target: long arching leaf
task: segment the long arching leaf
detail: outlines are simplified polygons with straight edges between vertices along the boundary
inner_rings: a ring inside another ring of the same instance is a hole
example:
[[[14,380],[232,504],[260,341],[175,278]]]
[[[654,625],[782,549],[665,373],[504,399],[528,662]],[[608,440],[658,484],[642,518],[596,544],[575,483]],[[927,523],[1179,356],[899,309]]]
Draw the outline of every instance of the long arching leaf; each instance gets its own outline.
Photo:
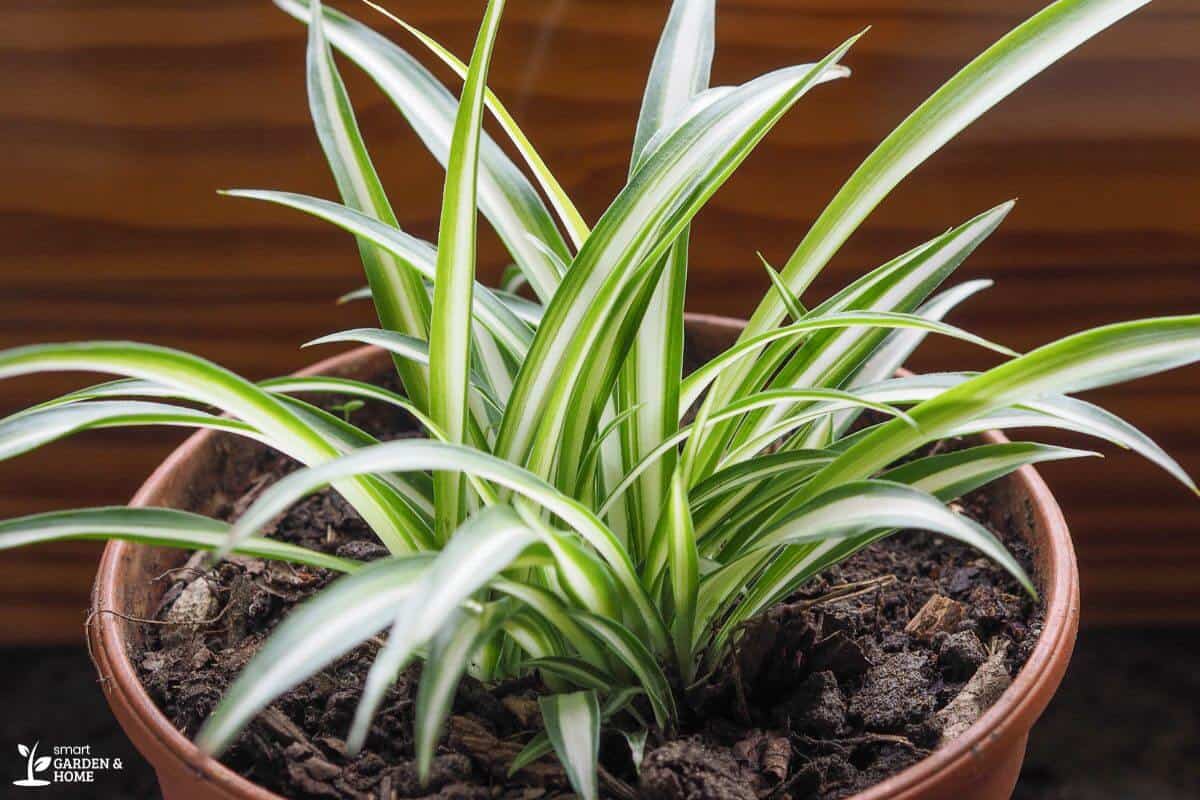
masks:
[[[172,509],[131,507],[124,506],[50,512],[0,521],[0,550],[54,541],[117,539],[155,546],[214,551],[226,545],[229,524],[200,515]],[[234,550],[237,554],[348,573],[359,569],[361,563],[263,537],[251,537],[240,542]]]
[[[478,35],[455,122],[447,163],[447,173],[439,229],[438,254],[430,332],[430,415],[451,442],[467,442],[469,377],[472,360],[471,327],[476,254],[476,205],[478,168],[486,78],[505,0],[489,0]],[[442,471],[434,476],[435,498],[437,502],[435,535],[443,542],[458,523],[466,506],[461,475]]]
[[[364,743],[372,719],[387,690],[403,667],[421,646],[446,624],[462,603],[518,558],[539,537],[507,506],[492,506],[480,512],[458,528],[418,583],[410,600],[399,607],[386,644],[369,670],[347,741],[348,750],[356,753]]]
[[[0,352],[0,378],[39,372],[58,371],[99,371],[147,380],[170,388],[191,401],[214,406],[243,420],[273,442],[307,464],[318,464],[338,456],[338,450],[293,413],[278,399],[248,381],[213,363],[176,350],[128,342],[90,342],[29,346]],[[364,517],[388,547],[395,552],[405,552],[415,549],[416,543],[396,509],[365,480],[339,481],[337,488]]]
[[[1047,67],[1096,34],[1150,1],[1146,0],[1059,0],[1017,27],[968,64],[908,116],[859,166],[811,227],[784,267],[782,276],[794,295],[801,295],[842,244],[886,195],[906,176],[973,121]],[[748,338],[775,326],[784,314],[783,304],[769,294],[755,311],[743,335]]]
[[[480,646],[496,633],[505,616],[505,610],[492,605],[479,614],[458,612],[447,621],[434,637],[418,685],[413,724],[418,778],[423,783],[428,780],[437,742],[461,678],[468,668],[471,659]]]
[[[220,417],[190,408],[161,403],[138,401],[92,401],[53,406],[0,420],[0,460],[11,458],[72,434],[92,429],[140,426],[171,426],[215,429],[242,435],[260,441],[267,441],[249,424],[232,419]]]
[[[500,99],[488,88],[485,98],[485,103],[526,163],[558,214],[577,249],[590,233],[588,227],[573,203]],[[417,28],[371,0],[363,0],[367,4],[402,27],[462,78],[466,77],[469,67],[435,40]]]
[[[408,596],[417,580],[433,561],[431,555],[419,554],[372,562],[353,574],[341,579],[291,612],[279,625],[229,688],[196,737],[196,744],[208,753],[218,754],[230,745],[238,733],[260,711],[276,698],[362,643],[381,632],[394,619],[396,606]]]
[[[324,8],[325,33],[331,45],[364,70],[379,86],[405,117],[431,154],[443,165],[447,163],[458,102],[433,75],[398,45],[342,13],[330,8]],[[488,219],[543,303],[552,296],[561,279],[555,267],[528,239],[531,233],[565,257],[569,254],[554,221],[535,189],[495,142],[485,135],[481,145],[478,208]],[[307,3],[297,0],[273,0],[283,11],[302,21],[308,21],[310,13]]]
[[[741,87],[688,120],[660,146],[599,221],[551,301],[518,378],[496,443],[496,452],[511,461],[528,464],[535,473],[550,476],[559,447],[580,452],[594,420],[581,413],[577,403],[597,404],[603,397],[579,398],[573,390],[591,375],[619,362],[619,352],[600,353],[594,348],[606,331],[610,332],[617,303],[633,282],[649,277],[636,271],[643,264],[655,264],[697,211],[791,105],[816,83],[841,75],[834,63],[852,44],[848,42],[819,64],[776,72]]]
[[[347,93],[325,38],[320,0],[311,0],[316,13],[311,19],[307,59],[307,83],[310,111],[326,158],[346,205],[373,217],[394,228],[398,223],[366,148]],[[370,243],[360,239],[360,252],[376,309],[383,327],[422,339],[427,336],[430,307],[420,276],[407,264]],[[422,366],[396,359],[396,364],[407,392],[421,408],[427,407],[429,396],[429,374]]]
[[[640,461],[675,429],[683,362],[684,316],[689,231],[684,230],[664,257],[665,262],[623,366],[618,384],[616,414],[633,409],[631,416],[619,426],[626,468]],[[708,88],[714,46],[715,0],[678,0],[673,3],[657,47],[645,89],[631,156],[631,174],[641,167],[651,140],[677,126],[695,96]],[[626,523],[635,555],[640,555],[641,543],[649,531],[654,530],[669,489],[676,454],[668,453],[649,467],[626,496]]]
[[[659,613],[646,595],[627,552],[613,533],[585,506],[560,492],[540,478],[493,455],[451,443],[409,439],[363,448],[322,466],[291,474],[263,493],[238,521],[230,535],[231,544],[261,528],[276,515],[307,493],[332,481],[352,475],[393,472],[452,470],[470,474],[526,497],[561,519],[587,541],[611,568],[612,574],[633,604],[633,613],[657,650],[667,647],[667,634]]]
[[[865,436],[815,476],[798,498],[797,503],[836,485],[865,477],[932,439],[939,438],[957,426],[1001,408],[1036,401],[1049,395],[1071,393],[1132,380],[1200,360],[1200,315],[1151,319],[1105,326],[1063,338],[963,382],[910,409],[919,429],[887,423]],[[1188,479],[1189,488],[1196,492],[1196,486]]]

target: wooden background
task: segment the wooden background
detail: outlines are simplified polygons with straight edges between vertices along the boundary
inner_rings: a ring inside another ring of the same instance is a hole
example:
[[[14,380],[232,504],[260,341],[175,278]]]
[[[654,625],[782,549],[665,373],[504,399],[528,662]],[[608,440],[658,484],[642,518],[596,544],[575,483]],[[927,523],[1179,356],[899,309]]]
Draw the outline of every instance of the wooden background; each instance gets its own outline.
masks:
[[[188,348],[256,379],[288,371],[316,358],[295,345],[322,333],[368,321],[364,307],[335,307],[333,297],[361,282],[350,239],[292,212],[216,196],[220,187],[284,188],[328,197],[334,193],[307,117],[303,85],[304,30],[263,0],[164,3],[153,0],[2,0],[0,15],[0,346],[86,338],[129,338]],[[961,271],[961,278],[993,277],[998,285],[953,317],[978,332],[1023,350],[1079,328],[1128,318],[1200,310],[1200,10],[1193,0],[1160,0],[1086,45],[997,108],[924,166],[887,200],[838,257],[813,297],[1001,200],[1021,198],[1006,224]],[[813,59],[867,24],[875,26],[847,58],[856,75],[807,96],[702,214],[696,227],[689,308],[738,316],[749,311],[766,286],[754,251],[781,263],[839,184],[887,131],[959,66],[1043,4],[1039,0],[722,0],[715,80],[737,82],[772,67]],[[510,0],[491,80],[589,218],[594,219],[622,183],[642,82],[666,6],[659,0]],[[1101,461],[1046,468],[1076,535],[1088,622],[1200,619],[1200,503],[1163,474],[1124,453]],[[0,466],[0,515],[124,501],[179,437],[158,432],[88,434]],[[97,547],[62,546],[0,556],[0,616],[4,641],[78,641]],[[351,93],[403,225],[433,239],[442,174],[383,97],[347,65]],[[1194,474],[1200,473],[1200,437],[1196,422],[1200,373],[1193,368],[1097,395],[1167,445]],[[462,54],[468,52],[482,3],[394,0],[391,5]],[[79,384],[77,375],[0,382],[0,413]],[[937,341],[916,362],[921,369],[986,364],[976,352]],[[495,240],[485,237],[482,269],[493,276],[503,261]],[[362,18],[373,12],[342,3]]]

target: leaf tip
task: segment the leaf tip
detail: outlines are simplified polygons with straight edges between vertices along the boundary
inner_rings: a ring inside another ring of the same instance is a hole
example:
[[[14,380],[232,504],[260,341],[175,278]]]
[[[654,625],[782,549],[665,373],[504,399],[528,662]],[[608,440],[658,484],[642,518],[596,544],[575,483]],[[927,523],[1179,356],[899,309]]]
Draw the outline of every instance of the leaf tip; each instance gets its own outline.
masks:
[[[350,757],[354,757],[358,755],[364,747],[369,725],[360,722],[360,715],[356,715],[346,739],[346,752]]]
[[[1025,589],[1030,596],[1032,600],[1036,602],[1040,601],[1040,594],[1027,575],[1022,574],[1022,575],[1019,579]]]
[[[215,711],[204,723],[193,741],[196,746],[206,756],[214,758],[218,757],[224,749],[223,737],[219,735],[214,726]]]

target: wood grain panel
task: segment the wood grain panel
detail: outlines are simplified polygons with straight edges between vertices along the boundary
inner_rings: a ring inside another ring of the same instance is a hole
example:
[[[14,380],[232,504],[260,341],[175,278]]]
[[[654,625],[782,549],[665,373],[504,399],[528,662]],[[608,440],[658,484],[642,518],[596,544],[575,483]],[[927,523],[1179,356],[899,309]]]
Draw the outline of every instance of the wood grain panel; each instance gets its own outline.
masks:
[[[329,330],[367,322],[365,308],[335,307],[333,297],[362,280],[349,239],[287,211],[219,197],[219,187],[252,186],[333,195],[303,103],[303,29],[262,0],[169,4],[144,0],[0,0],[0,345],[94,337],[138,339],[185,347],[258,379],[293,369],[317,357],[295,346]],[[939,231],[1013,196],[1021,199],[1004,227],[962,268],[962,278],[996,278],[997,286],[965,307],[954,321],[1021,349],[1080,328],[1126,318],[1200,310],[1200,11],[1192,0],[1160,0],[1077,51],[964,133],[886,200],[813,289],[814,298]],[[881,137],[955,69],[1041,5],[1034,0],[722,0],[715,80],[736,82],[773,67],[815,58],[868,23],[874,27],[847,59],[855,76],[807,96],[702,213],[695,228],[690,309],[744,315],[766,288],[754,251],[781,262],[843,179]],[[623,181],[640,90],[666,3],[648,0],[510,0],[491,80],[589,218],[596,219]],[[1046,468],[1078,540],[1087,620],[1200,620],[1200,509],[1193,498],[1151,467],[1122,452],[1103,461]],[[180,436],[161,432],[104,432],[64,442],[0,467],[0,515],[123,501]],[[3,641],[54,641],[78,638],[96,547],[65,546],[0,556]],[[402,223],[419,235],[434,236],[442,172],[374,86],[347,67],[349,89]],[[1193,369],[1101,393],[1098,399],[1140,424],[1200,474],[1200,435],[1194,422],[1200,378]],[[407,0],[391,4],[462,54],[469,49],[480,4]],[[78,375],[0,381],[0,413],[82,383]],[[915,362],[923,369],[985,366],[987,357],[962,345],[936,341]],[[494,276],[505,260],[495,237],[484,233],[481,270]]]

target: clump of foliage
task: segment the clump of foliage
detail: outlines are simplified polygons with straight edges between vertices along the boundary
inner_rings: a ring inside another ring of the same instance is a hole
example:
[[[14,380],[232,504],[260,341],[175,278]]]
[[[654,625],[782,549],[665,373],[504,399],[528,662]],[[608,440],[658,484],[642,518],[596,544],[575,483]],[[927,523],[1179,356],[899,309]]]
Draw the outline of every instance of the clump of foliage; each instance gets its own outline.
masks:
[[[654,57],[634,140],[628,181],[593,227],[588,225],[485,80],[504,2],[489,1],[469,65],[405,22],[416,41],[465,80],[458,100],[402,47],[339,12],[294,0],[275,0],[283,10],[308,24],[308,94],[317,131],[342,203],[282,192],[237,190],[228,194],[279,204],[331,222],[355,236],[381,327],[341,332],[319,342],[367,342],[392,351],[404,394],[341,378],[291,377],[255,384],[192,354],[122,341],[40,345],[0,352],[0,377],[55,369],[101,371],[125,377],[23,411],[0,422],[0,454],[7,458],[81,429],[134,425],[199,426],[251,437],[308,465],[265,491],[234,525],[168,509],[103,508],[32,516],[0,524],[0,547],[65,538],[114,538],[286,560],[347,573],[284,621],[230,689],[198,737],[202,747],[217,753],[271,700],[385,629],[388,637],[369,673],[347,742],[359,749],[388,686],[413,658],[425,661],[415,711],[417,764],[425,775],[457,682],[465,672],[487,681],[537,670],[550,692],[540,701],[545,726],[514,766],[555,750],[581,796],[597,797],[596,760],[601,724],[672,729],[687,686],[722,667],[737,628],[840,559],[901,528],[919,528],[962,540],[998,562],[1034,593],[1031,579],[989,531],[947,507],[948,502],[1023,465],[1090,454],[1031,442],[982,445],[922,458],[921,449],[942,438],[1030,425],[1079,431],[1135,449],[1195,489],[1178,464],[1133,426],[1071,394],[1176,367],[1200,359],[1200,316],[1149,319],[1082,331],[1021,356],[941,321],[987,281],[938,289],[1012,208],[1006,202],[892,259],[809,309],[798,299],[863,219],[905,176],[978,116],[1074,47],[1143,4],[1143,0],[1060,0],[1015,29],[960,71],[898,126],[847,180],[784,264],[735,345],[685,376],[682,369],[689,228],[692,218],[782,116],[812,88],[850,75],[841,63],[857,36],[815,63],[786,67],[736,86],[710,87],[714,0],[675,0]],[[374,169],[333,56],[335,49],[375,79],[447,171],[437,246],[402,231]],[[392,556],[363,565],[258,536],[256,532],[298,498],[331,483],[371,526]],[[313,391],[390,404],[412,414],[428,438],[379,443],[353,423],[297,398]],[[906,357],[930,333],[962,339],[1004,355],[1004,362],[986,372],[895,377]],[[485,215],[516,263],[499,290],[476,283],[476,213]],[[487,110],[524,161],[523,172],[482,129]],[[854,427],[866,410],[883,421]],[[514,294],[525,283],[535,301]]]

